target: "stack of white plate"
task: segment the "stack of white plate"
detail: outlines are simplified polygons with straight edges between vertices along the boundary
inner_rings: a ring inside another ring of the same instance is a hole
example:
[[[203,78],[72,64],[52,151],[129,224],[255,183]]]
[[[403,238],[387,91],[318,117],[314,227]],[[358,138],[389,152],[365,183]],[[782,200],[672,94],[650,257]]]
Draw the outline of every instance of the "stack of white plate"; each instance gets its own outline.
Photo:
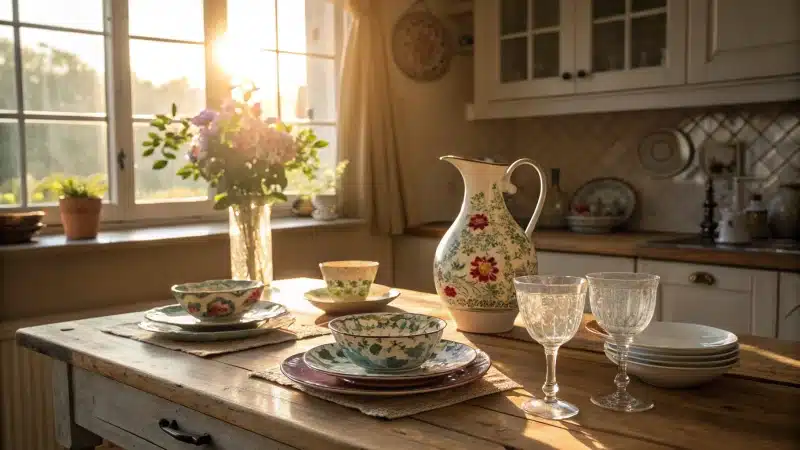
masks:
[[[630,349],[627,369],[629,373],[652,385],[667,388],[681,388],[699,385],[710,381],[724,374],[739,363],[739,348],[737,336],[727,331],[703,325],[685,323],[653,322],[643,332],[635,337]],[[616,364],[618,359],[617,345],[609,341],[605,345],[605,355]]]

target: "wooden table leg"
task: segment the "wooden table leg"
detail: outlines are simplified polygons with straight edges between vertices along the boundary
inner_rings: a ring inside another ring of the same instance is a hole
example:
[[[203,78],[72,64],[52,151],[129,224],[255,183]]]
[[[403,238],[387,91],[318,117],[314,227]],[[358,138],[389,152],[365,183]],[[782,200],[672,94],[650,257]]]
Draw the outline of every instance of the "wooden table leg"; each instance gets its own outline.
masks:
[[[74,410],[74,400],[72,384],[72,366],[62,361],[54,360],[52,368],[53,380],[53,404],[55,424],[56,440],[62,447],[73,450],[86,450],[93,449],[104,442],[100,437],[76,424]]]

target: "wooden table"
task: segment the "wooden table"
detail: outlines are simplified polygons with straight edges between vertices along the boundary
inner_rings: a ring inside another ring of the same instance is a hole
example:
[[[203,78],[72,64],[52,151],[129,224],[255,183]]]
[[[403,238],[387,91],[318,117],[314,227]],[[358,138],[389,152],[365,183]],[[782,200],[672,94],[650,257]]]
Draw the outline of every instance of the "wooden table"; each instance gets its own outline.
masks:
[[[405,448],[477,449],[652,448],[798,448],[800,444],[800,345],[770,339],[742,337],[742,365],[737,371],[703,387],[687,390],[658,389],[632,381],[630,391],[655,400],[654,410],[635,414],[614,413],[593,406],[589,395],[612,391],[615,368],[603,355],[600,341],[583,331],[559,352],[558,368],[559,396],[579,406],[580,415],[559,423],[526,415],[518,406],[532,395],[540,395],[546,366],[541,347],[530,341],[521,326],[505,337],[459,333],[450,325],[445,336],[480,347],[490,355],[496,368],[526,387],[393,421],[380,420],[288,388],[248,377],[249,372],[276,366],[286,357],[333,339],[325,336],[213,357],[206,359],[103,333],[101,327],[138,320],[141,312],[19,329],[18,343],[55,358],[54,394],[59,442],[67,448],[92,448],[102,437],[128,449],[184,449],[196,447],[176,441],[157,427],[160,418],[175,420],[182,429],[195,433],[208,432],[213,438],[213,449],[357,448],[376,449]],[[302,299],[302,292],[320,285],[318,280],[298,279],[276,282],[282,293],[276,299],[286,304],[301,321],[323,323],[329,319]],[[392,307],[449,318],[436,296],[405,290]]]

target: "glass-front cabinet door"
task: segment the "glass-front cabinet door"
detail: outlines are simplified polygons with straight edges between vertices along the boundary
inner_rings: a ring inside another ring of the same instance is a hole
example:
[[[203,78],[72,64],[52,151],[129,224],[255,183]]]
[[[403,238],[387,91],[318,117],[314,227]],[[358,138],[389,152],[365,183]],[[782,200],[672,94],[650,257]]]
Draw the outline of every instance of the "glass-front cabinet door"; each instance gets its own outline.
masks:
[[[480,0],[475,2],[475,16],[480,19],[476,21],[476,27],[485,27],[476,31],[476,75],[488,71],[490,91],[486,94],[492,99],[505,99],[561,95],[574,93],[574,0]]]
[[[687,11],[687,0],[581,0],[576,3],[576,35],[575,62],[578,78],[576,93],[631,89],[681,84],[685,82]]]

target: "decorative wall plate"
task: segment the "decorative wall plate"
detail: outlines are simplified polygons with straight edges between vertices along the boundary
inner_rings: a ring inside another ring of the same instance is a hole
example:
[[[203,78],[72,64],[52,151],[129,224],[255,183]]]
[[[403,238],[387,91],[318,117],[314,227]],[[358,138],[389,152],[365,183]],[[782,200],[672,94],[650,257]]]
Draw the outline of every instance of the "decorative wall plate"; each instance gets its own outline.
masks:
[[[694,149],[689,139],[680,130],[662,129],[649,134],[643,138],[638,147],[638,156],[642,168],[655,178],[671,178],[686,170],[692,161],[694,154]]]
[[[145,313],[145,318],[149,321],[177,326],[187,330],[216,330],[214,331],[249,328],[255,328],[260,323],[266,320],[289,314],[288,310],[283,305],[266,301],[260,301],[252,306],[252,308],[241,316],[228,322],[221,322],[217,320],[210,322],[204,322],[191,315],[181,306],[176,304],[152,309]]]
[[[587,182],[576,190],[571,201],[570,207],[573,212],[580,205],[593,205],[600,202],[604,205],[615,209],[619,209],[620,224],[627,222],[632,216],[635,210],[637,204],[636,195],[632,187],[626,182],[620,179],[614,178],[597,178]]]
[[[398,20],[394,26],[392,36],[392,53],[396,65],[406,76],[417,81],[433,81],[439,79],[447,72],[454,53],[454,45],[449,32],[443,23],[426,7],[422,1],[416,1]]]
[[[445,376],[434,382],[420,386],[383,388],[375,388],[360,386],[337,377],[320,372],[307,366],[303,360],[303,353],[296,354],[284,360],[280,367],[283,374],[288,378],[296,383],[306,387],[323,391],[349,395],[378,396],[389,397],[419,394],[451,389],[474,382],[482,378],[491,366],[491,360],[486,353],[479,351],[476,360],[464,369]]]
[[[333,343],[321,345],[307,351],[304,355],[304,362],[311,368],[334,376],[346,378],[352,380],[372,380],[391,381],[407,379],[421,379],[432,378],[445,375],[461,369],[470,364],[477,357],[477,351],[468,345],[448,340],[441,340],[434,348],[433,353],[429,359],[419,367],[413,370],[395,374],[383,372],[373,372],[357,365],[345,356],[338,344]]]

